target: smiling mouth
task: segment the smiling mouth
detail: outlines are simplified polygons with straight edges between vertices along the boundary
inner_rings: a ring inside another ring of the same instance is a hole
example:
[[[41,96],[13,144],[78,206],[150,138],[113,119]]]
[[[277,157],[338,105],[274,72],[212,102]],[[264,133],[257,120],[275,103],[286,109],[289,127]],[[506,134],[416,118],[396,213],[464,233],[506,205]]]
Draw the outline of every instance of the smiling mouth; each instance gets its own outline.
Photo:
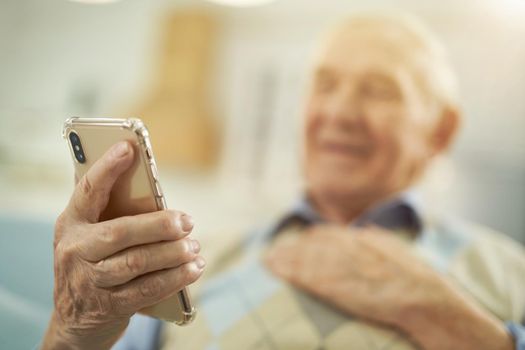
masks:
[[[352,144],[340,142],[326,141],[320,143],[320,147],[321,151],[331,154],[345,157],[350,158],[354,158],[365,159],[371,155],[371,148],[369,145],[357,144]]]

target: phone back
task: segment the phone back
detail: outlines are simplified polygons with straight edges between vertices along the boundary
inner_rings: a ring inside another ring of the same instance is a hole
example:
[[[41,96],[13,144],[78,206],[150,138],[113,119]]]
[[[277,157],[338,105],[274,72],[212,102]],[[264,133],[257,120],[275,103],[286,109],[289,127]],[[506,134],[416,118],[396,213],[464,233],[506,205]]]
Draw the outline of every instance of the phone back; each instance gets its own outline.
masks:
[[[100,221],[108,220],[113,218],[150,212],[166,209],[166,202],[159,183],[156,166],[147,129],[139,119],[85,118],[70,118],[64,123],[63,136],[68,142],[74,162],[76,179],[81,178],[98,159],[114,144],[120,141],[126,140],[133,146],[135,157],[132,165],[117,181],[113,187],[107,207],[101,215]],[[192,321],[195,311],[191,303],[187,289],[185,288],[173,296],[157,304],[142,310],[141,313],[183,325]],[[84,156],[78,156],[73,145],[73,139],[78,141]]]

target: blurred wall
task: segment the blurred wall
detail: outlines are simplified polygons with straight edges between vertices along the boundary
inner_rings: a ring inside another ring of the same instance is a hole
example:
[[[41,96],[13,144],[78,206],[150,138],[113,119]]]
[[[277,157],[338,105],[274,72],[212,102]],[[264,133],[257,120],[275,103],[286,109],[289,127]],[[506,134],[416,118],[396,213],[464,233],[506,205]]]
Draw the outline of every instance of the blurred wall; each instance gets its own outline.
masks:
[[[168,9],[199,7],[214,14],[221,24],[217,47],[216,76],[211,86],[219,120],[224,129],[224,149],[218,171],[205,174],[210,189],[235,187],[240,193],[238,200],[251,199],[254,215],[260,212],[255,199],[273,203],[287,203],[300,188],[299,135],[296,128],[299,124],[308,58],[315,38],[322,29],[345,14],[357,10],[394,8],[408,11],[418,15],[436,31],[448,47],[462,87],[465,117],[463,129],[443,176],[437,176],[441,193],[452,212],[492,226],[525,241],[525,136],[525,103],[522,95],[525,90],[525,3],[519,0],[447,1],[423,2],[412,0],[354,2],[348,1],[281,0],[271,5],[258,8],[233,9],[210,5],[202,1],[149,1],[127,0],[112,4],[92,6],[65,1],[3,0],[0,8],[0,171],[10,180],[33,183],[32,192],[41,191],[42,213],[55,214],[66,200],[71,186],[69,156],[59,134],[62,121],[69,115],[102,116],[117,115],[142,96],[149,87],[160,36],[158,23]],[[24,200],[11,195],[8,202],[3,198],[3,208],[15,211],[24,206]],[[180,192],[178,202],[200,210],[195,200],[189,199],[191,192]],[[52,186],[56,201],[50,205],[45,193]],[[11,182],[1,189],[7,193],[13,192]],[[48,181],[42,190],[42,176]]]

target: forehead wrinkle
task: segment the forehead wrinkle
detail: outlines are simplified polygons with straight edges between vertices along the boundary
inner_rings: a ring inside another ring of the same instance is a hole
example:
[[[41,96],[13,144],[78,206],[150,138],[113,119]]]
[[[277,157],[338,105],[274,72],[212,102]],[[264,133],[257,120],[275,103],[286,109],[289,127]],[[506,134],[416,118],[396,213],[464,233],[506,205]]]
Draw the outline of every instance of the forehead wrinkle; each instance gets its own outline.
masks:
[[[386,27],[366,29],[349,26],[331,32],[318,52],[315,62],[316,72],[318,67],[329,67],[338,74],[345,72],[345,75],[352,72],[346,71],[350,66],[345,63],[352,59],[354,63],[358,60],[362,60],[363,68],[379,71],[386,75],[391,74],[399,77],[401,70],[408,74],[416,86],[422,98],[429,103],[435,103],[435,96],[432,86],[430,70],[432,69],[433,55],[420,41],[400,33],[386,31]]]
[[[313,68],[313,75],[329,74],[332,75],[354,77],[380,77],[394,82],[403,73],[411,70],[409,60],[401,51],[392,49],[391,46],[372,45],[368,42],[360,38],[357,40],[352,40],[345,45],[346,49],[343,49],[339,41],[333,41],[330,45],[326,46],[324,52],[320,53]]]

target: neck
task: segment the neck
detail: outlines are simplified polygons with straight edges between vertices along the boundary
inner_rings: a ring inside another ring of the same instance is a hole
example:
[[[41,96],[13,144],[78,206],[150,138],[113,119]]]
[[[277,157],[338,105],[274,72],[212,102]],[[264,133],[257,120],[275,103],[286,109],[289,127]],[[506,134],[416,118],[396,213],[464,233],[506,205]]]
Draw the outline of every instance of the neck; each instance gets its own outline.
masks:
[[[356,219],[371,207],[382,200],[372,196],[364,197],[333,195],[321,193],[317,193],[314,191],[309,191],[309,197],[310,201],[322,218],[329,222],[347,225]]]

